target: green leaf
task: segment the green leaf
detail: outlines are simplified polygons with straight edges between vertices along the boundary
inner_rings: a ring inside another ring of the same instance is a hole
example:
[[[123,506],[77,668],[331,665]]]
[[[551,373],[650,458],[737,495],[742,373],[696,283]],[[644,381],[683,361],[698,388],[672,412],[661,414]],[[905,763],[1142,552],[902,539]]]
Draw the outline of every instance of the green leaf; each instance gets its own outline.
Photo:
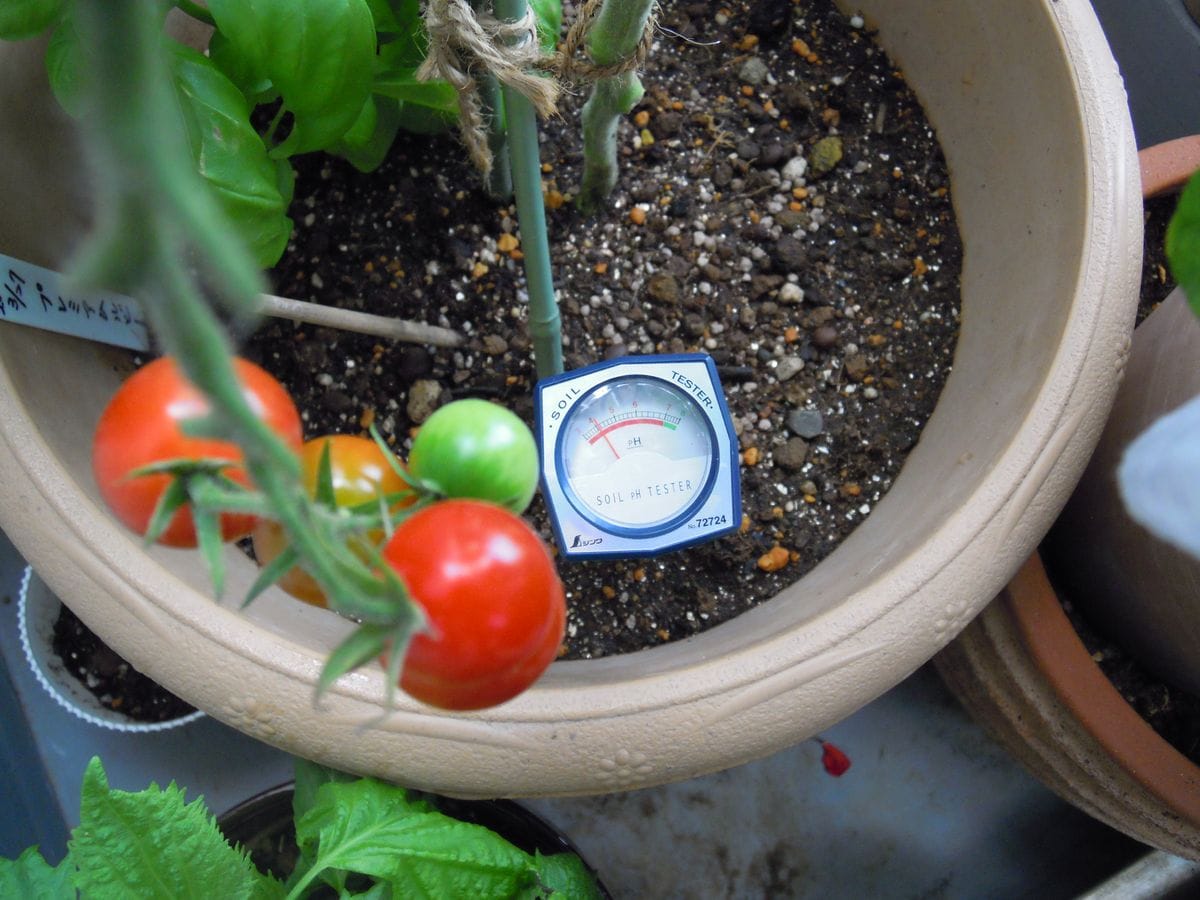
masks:
[[[208,569],[215,599],[220,599],[224,591],[226,570],[223,553],[224,549],[222,535],[220,514],[212,510],[204,509],[193,503],[192,516],[197,539],[197,545]]]
[[[317,802],[318,791],[323,785],[331,783],[344,783],[356,780],[356,776],[296,756],[293,761],[294,780],[293,803],[293,814],[296,821],[302,818]]]
[[[579,856],[572,853],[559,853],[546,856],[538,852],[535,856],[535,865],[538,880],[541,886],[551,891],[553,897],[565,900],[599,900],[603,896],[593,876]]]
[[[529,7],[534,11],[539,42],[545,50],[550,51],[554,49],[558,41],[562,25],[562,7],[561,0],[529,0]]]
[[[68,13],[54,30],[48,43],[45,58],[45,65],[51,89],[57,101],[70,116],[78,118],[82,114],[85,103],[85,88],[82,77],[83,65],[81,54],[86,52],[80,42],[72,17]]]
[[[74,866],[69,855],[56,867],[49,866],[36,847],[29,847],[16,860],[0,859],[0,897],[11,898],[37,898],[41,900],[74,900],[76,892],[71,882]]]
[[[260,569],[258,576],[247,592],[242,604],[243,610],[269,587],[274,584],[296,565],[299,561],[299,555],[293,546],[287,545],[276,557]]]
[[[286,214],[291,198],[291,184],[281,184],[276,161],[270,158],[266,146],[250,123],[250,108],[241,92],[208,58],[186,46],[171,41],[171,61],[175,87],[186,127],[188,141],[199,172],[214,192],[219,203],[260,266],[267,268],[279,260],[294,226]]]
[[[420,135],[434,135],[443,133],[453,126],[457,118],[457,110],[454,114],[427,106],[410,103],[402,103],[399,118],[399,127],[408,132]]]
[[[187,505],[188,497],[185,478],[175,476],[159,498],[147,527],[144,537],[145,545],[153,544],[163,533],[170,523],[171,519],[179,509]]]
[[[394,34],[398,32],[401,26],[389,0],[366,0],[370,9],[376,32],[381,33]]]
[[[331,652],[321,672],[317,686],[317,696],[321,695],[340,677],[369,662],[382,656],[391,643],[393,628],[387,625],[362,624],[347,638]]]
[[[265,73],[257,71],[253,67],[258,61],[253,58],[248,58],[238,53],[237,46],[228,39],[223,32],[217,30],[211,35],[208,46],[208,56],[222,73],[241,90],[247,102],[252,106],[269,103],[278,99],[278,92]]]
[[[355,124],[370,91],[377,39],[371,10],[366,0],[258,0],[254,4],[236,0],[210,0],[209,8],[226,43],[222,46],[221,63],[238,71],[241,86],[271,82],[293,119],[289,134],[271,153],[276,158],[330,148]]]
[[[446,81],[420,81],[415,76],[415,69],[392,69],[381,73],[376,76],[374,87],[376,93],[403,101],[407,104],[414,104],[427,107],[448,114],[457,115],[457,93]]]
[[[509,898],[535,880],[532,858],[488,829],[457,820],[430,809],[425,803],[412,804],[405,790],[367,778],[350,783],[323,785],[318,791],[316,804],[297,822],[297,838],[303,844],[316,841],[317,851],[313,873],[354,871],[387,882],[394,897],[444,897]]]
[[[427,52],[428,40],[423,24],[419,0],[391,0],[391,17],[386,28],[377,23],[377,30],[386,40],[380,48],[377,64],[380,68],[415,68],[421,64]]]
[[[336,508],[337,502],[333,479],[331,455],[332,441],[326,440],[322,447],[321,454],[318,463],[314,500],[319,503],[331,508]]]
[[[355,125],[331,151],[345,158],[361,172],[368,173],[378,168],[385,159],[399,129],[400,121],[401,101],[381,96],[372,96],[365,107],[363,114]]]
[[[1172,275],[1183,290],[1194,313],[1200,317],[1200,172],[1196,172],[1181,192],[1178,203],[1167,229],[1165,247]]]
[[[4,0],[0,5],[0,40],[15,41],[26,39],[40,34],[51,26],[58,19],[64,4],[64,0]]]
[[[186,804],[183,791],[173,783],[164,790],[152,783],[147,789],[134,793],[110,789],[103,767],[94,757],[85,772],[81,795],[80,825],[71,832],[70,853],[79,870],[74,882],[84,896],[101,898],[136,897],[141,900],[213,897],[232,898],[281,897],[279,883],[258,873],[246,855],[227,844],[201,798]]]

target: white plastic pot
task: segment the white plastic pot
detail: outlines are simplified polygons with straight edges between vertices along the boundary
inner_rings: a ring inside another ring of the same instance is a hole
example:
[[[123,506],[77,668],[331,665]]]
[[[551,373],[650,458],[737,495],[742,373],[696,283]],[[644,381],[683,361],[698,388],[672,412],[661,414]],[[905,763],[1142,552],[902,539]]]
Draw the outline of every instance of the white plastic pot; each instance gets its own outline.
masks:
[[[472,715],[443,715],[409,700],[382,718],[383,675],[373,667],[345,677],[315,709],[312,690],[325,655],[349,627],[335,616],[269,593],[243,614],[235,598],[218,605],[208,594],[203,564],[193,552],[143,548],[102,510],[89,474],[88,439],[101,408],[124,374],[115,354],[77,341],[0,326],[0,522],[18,547],[85,622],[142,671],[215,717],[264,740],[318,761],[447,794],[509,796],[604,792],[682,779],[758,758],[822,730],[896,684],[941,648],[995,595],[1039,541],[1071,489],[1106,417],[1125,359],[1140,270],[1141,208],[1134,142],[1121,81],[1088,0],[909,0],[905,3],[855,2],[920,96],[945,148],[965,250],[961,336],[952,374],[932,419],[890,492],[844,544],[798,583],[752,612],[691,639],[616,658],[555,664],[534,690],[499,708]],[[70,144],[42,137],[24,149],[0,145],[0,249],[56,265],[74,236],[57,216],[32,224],[10,200],[15,187],[36,178],[44,195],[70,184],[37,171]],[[231,551],[229,597],[237,598],[253,577],[252,565]],[[14,70],[4,59],[2,102],[13,104]],[[21,128],[28,132],[44,111],[25,110]]]
[[[74,675],[67,671],[64,661],[54,651],[55,624],[64,606],[31,567],[27,566],[22,577],[18,607],[19,640],[28,665],[38,683],[58,705],[88,724],[99,728],[127,733],[154,733],[187,725],[205,715],[201,710],[191,711],[172,719],[161,721],[141,721],[105,704]]]

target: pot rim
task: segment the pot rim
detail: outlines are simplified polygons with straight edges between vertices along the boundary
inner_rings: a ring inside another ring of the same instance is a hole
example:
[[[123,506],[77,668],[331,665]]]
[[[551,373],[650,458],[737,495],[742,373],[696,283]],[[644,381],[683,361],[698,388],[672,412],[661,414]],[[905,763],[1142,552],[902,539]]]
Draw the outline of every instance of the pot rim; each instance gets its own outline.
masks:
[[[32,566],[26,565],[21,577],[18,605],[18,637],[28,666],[39,684],[59,706],[90,725],[124,733],[156,733],[185,726],[205,716],[204,711],[199,709],[172,719],[156,722],[141,722],[104,705],[60,664],[56,665],[51,661],[55,657],[50,641],[53,623],[58,609],[64,604],[37,575]]]
[[[1200,768],[1161,737],[1136,711],[1117,690],[1088,651],[1069,620],[1050,581],[1039,554],[1034,554],[1014,577],[1001,597],[1029,654],[1065,708],[1103,745],[1126,773],[1172,812],[1200,828]]]

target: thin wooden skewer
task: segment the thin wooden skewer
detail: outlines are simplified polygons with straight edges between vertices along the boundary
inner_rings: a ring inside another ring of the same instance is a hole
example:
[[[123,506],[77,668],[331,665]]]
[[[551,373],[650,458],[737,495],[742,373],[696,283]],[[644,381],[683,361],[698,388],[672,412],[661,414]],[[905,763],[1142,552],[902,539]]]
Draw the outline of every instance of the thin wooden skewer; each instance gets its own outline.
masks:
[[[458,347],[464,342],[463,336],[454,330],[419,322],[404,320],[263,294],[260,298],[262,313],[271,316],[401,341],[426,344],[442,347]]]

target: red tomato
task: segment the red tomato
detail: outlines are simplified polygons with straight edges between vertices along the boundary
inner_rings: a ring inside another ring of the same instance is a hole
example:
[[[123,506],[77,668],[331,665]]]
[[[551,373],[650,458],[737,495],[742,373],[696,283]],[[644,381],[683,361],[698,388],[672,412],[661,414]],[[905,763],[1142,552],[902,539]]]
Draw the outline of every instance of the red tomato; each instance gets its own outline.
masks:
[[[452,710],[480,709],[507,701],[529,687],[556,657],[563,638],[566,615],[564,591],[548,549],[526,521],[504,508],[476,500],[452,499],[422,509],[400,524],[382,552],[386,561],[396,570],[428,617],[427,630],[412,639],[404,664],[399,685],[413,697],[431,705]]]
[[[143,366],[120,387],[101,416],[94,438],[92,454],[93,472],[103,498],[120,521],[139,534],[145,533],[159,498],[172,480],[168,474],[128,477],[132,470],[157,462],[183,458],[227,458],[232,464],[224,473],[237,483],[248,484],[240,449],[231,442],[188,437],[181,431],[180,422],[205,415],[209,408],[206,398],[184,377],[172,359],[164,357]],[[264,370],[246,360],[235,359],[235,367],[246,397],[254,410],[286,443],[298,450],[303,439],[300,416],[283,386]],[[197,539],[190,511],[184,507],[174,515],[158,542],[177,547],[194,547]],[[248,535],[255,521],[250,515],[222,515],[222,536],[227,541]]]
[[[409,497],[393,505],[394,510],[415,503],[417,496],[394,470],[375,441],[365,437],[346,435],[333,435],[306,441],[300,452],[303,484],[311,497],[316,495],[320,462],[325,446],[329,444],[332,481],[335,503],[340,507],[353,507],[367,502],[379,496],[409,491]],[[279,555],[287,545],[287,535],[280,523],[262,519],[254,526],[253,539],[255,554],[260,564],[264,566]],[[311,604],[323,607],[327,605],[325,593],[316,580],[297,565],[288,571],[277,583],[289,594]],[[383,531],[368,533],[367,538],[377,545],[383,538]]]

